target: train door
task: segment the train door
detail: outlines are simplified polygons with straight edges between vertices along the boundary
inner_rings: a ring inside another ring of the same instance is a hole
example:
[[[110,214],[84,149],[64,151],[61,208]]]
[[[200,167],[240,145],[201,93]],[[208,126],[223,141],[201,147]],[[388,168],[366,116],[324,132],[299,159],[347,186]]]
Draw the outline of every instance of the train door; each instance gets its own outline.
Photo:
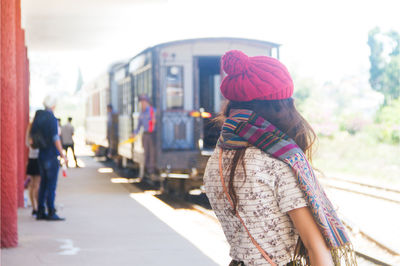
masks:
[[[118,122],[119,126],[119,141],[121,142],[118,147],[118,154],[125,158],[132,159],[132,152],[130,143],[123,142],[128,139],[132,133],[132,103],[133,95],[132,97],[131,79],[131,75],[127,75],[123,80],[119,81],[118,85],[119,97],[119,118]]]
[[[220,129],[211,121],[220,113],[223,100],[220,91],[221,76],[220,57],[208,57],[197,57],[195,61],[197,65],[197,70],[195,74],[197,77],[196,82],[198,82],[197,87],[198,87],[200,112],[202,116],[202,125],[200,125],[202,144],[200,147],[203,151],[212,150],[214,149],[220,134]]]
[[[132,123],[131,128],[131,133],[138,127],[141,108],[139,98],[140,95],[145,94],[151,99],[151,104],[157,108],[154,99],[152,81],[152,69],[150,65],[146,64],[147,65],[142,65],[138,68],[133,68],[132,78],[131,101],[132,101],[131,118]],[[131,145],[132,160],[140,165],[140,176],[143,176],[144,172],[144,151],[141,136],[138,136],[135,142]]]
[[[111,119],[111,123],[110,121],[106,122],[112,124],[108,126],[109,133],[108,131],[109,137],[109,153],[112,157],[118,155],[119,131],[119,116],[121,109],[121,104],[120,95],[121,87],[120,82],[125,76],[125,68],[116,69],[118,68],[112,68],[109,73],[110,77],[109,83],[110,89],[110,103],[112,107],[113,111]]]
[[[173,150],[177,151],[194,149],[194,119],[189,114],[188,108],[192,109],[192,105],[189,101],[191,97],[189,86],[185,86],[184,79],[184,65],[171,65],[163,67],[163,71],[162,102],[162,146],[163,150]]]

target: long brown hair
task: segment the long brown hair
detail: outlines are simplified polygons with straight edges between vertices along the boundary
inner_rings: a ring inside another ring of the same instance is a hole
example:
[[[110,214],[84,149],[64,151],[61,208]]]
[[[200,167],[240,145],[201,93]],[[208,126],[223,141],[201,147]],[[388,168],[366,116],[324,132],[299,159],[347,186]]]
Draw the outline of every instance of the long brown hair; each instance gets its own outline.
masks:
[[[301,115],[296,109],[293,98],[287,98],[289,99],[277,100],[256,100],[248,102],[240,102],[228,101],[224,107],[220,115],[215,119],[218,123],[222,124],[229,115],[232,109],[244,109],[251,110],[271,123],[294,140],[306,155],[307,159],[311,162],[313,153],[313,145],[318,138],[310,125]],[[241,162],[246,177],[245,165],[243,159],[245,153],[245,149],[235,150],[235,152],[228,168],[230,177],[228,187],[229,194],[234,204],[234,208],[233,212],[236,213],[237,200],[237,196],[233,185],[235,172],[238,164]]]

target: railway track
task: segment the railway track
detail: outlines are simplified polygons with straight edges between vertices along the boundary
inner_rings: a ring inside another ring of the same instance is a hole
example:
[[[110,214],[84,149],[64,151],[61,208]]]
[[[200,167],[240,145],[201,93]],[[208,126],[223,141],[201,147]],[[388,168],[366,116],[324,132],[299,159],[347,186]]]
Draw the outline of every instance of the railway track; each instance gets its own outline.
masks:
[[[360,228],[348,220],[342,215],[340,214],[343,223],[347,228],[350,235],[356,245],[355,250],[356,256],[362,260],[373,264],[370,265],[400,265],[400,254],[388,247],[360,229]],[[364,265],[363,263],[359,265]]]
[[[343,219],[343,223],[347,226],[353,239],[357,244],[358,249],[356,251],[358,257],[364,261],[370,262],[373,265],[400,265],[400,255],[398,251],[389,247],[362,230],[355,224],[346,219]],[[319,176],[319,180],[323,186],[329,189],[338,190],[370,198],[382,202],[382,207],[386,204],[391,204],[400,205],[400,190],[382,186],[363,183],[357,181],[338,178],[327,178],[323,176]],[[341,214],[339,214],[341,218],[345,217]]]
[[[362,183],[355,181],[338,178],[327,178],[320,175],[319,180],[325,187],[336,189],[369,197],[389,202],[395,203],[400,205],[400,190],[386,187]]]

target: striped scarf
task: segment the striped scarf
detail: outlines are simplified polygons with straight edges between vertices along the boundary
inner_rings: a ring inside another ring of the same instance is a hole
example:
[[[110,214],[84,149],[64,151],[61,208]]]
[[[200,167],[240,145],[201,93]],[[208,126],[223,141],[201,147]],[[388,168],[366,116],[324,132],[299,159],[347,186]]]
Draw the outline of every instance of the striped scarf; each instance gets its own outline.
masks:
[[[227,118],[223,126],[220,138],[217,145],[224,149],[241,149],[245,148],[250,144],[286,163],[292,168],[296,176],[302,191],[314,218],[331,252],[335,265],[341,265],[342,260],[347,265],[357,265],[350,240],[341,221],[338,217],[332,205],[318,181],[304,153],[292,139],[273,125],[252,111],[248,110],[232,110],[230,117]]]

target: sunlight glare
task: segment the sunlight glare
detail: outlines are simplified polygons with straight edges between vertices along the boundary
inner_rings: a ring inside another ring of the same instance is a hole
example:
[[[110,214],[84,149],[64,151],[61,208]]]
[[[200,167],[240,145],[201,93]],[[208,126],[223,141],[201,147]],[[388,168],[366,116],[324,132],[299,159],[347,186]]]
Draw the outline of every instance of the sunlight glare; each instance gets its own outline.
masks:
[[[102,167],[104,168],[99,168],[98,171],[100,173],[112,173],[113,172],[113,168],[112,168]]]

